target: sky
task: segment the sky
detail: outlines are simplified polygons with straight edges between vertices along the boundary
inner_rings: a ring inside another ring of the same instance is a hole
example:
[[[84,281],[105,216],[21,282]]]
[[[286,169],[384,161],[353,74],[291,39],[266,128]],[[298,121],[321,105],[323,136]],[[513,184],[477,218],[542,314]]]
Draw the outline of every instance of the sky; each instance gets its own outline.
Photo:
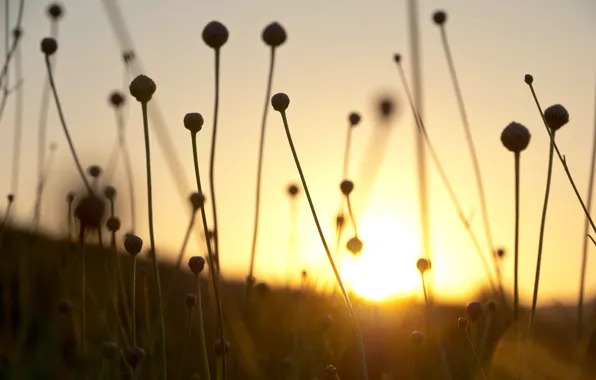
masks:
[[[334,246],[334,219],[339,200],[339,188],[348,113],[359,111],[364,121],[354,129],[350,174],[355,183],[355,211],[365,248],[356,263],[347,255],[340,265],[349,287],[362,294],[377,297],[392,295],[421,297],[420,280],[414,264],[422,252],[416,179],[415,127],[392,55],[401,52],[406,73],[412,74],[406,1],[201,1],[126,0],[119,5],[146,73],[158,84],[154,100],[161,111],[182,166],[189,193],[195,191],[190,137],[181,120],[187,112],[201,112],[206,122],[198,137],[198,155],[206,185],[213,115],[214,52],[201,41],[202,28],[213,19],[225,24],[231,34],[221,53],[221,97],[215,173],[222,269],[226,278],[243,278],[247,275],[253,222],[259,131],[265,96],[269,52],[259,36],[269,22],[278,21],[287,29],[288,41],[277,52],[273,92],[286,92],[292,100],[288,112],[290,128],[327,241]],[[543,107],[560,102],[568,108],[572,120],[556,136],[582,195],[586,195],[595,117],[596,49],[596,4],[590,0],[505,0],[496,2],[419,0],[424,112],[425,125],[465,211],[472,216],[472,227],[486,247],[470,157],[437,26],[431,22],[432,13],[439,8],[448,12],[447,30],[483,174],[491,228],[495,244],[508,250],[502,266],[506,290],[512,288],[514,192],[513,156],[499,141],[501,130],[513,120],[528,126],[533,136],[522,157],[520,268],[521,301],[531,301],[547,165],[548,138],[523,77],[530,72]],[[59,48],[55,58],[55,78],[66,119],[83,166],[106,165],[116,137],[115,117],[106,100],[111,90],[124,88],[121,51],[101,1],[63,1],[66,13],[59,25]],[[261,281],[283,284],[289,257],[290,202],[285,187],[299,179],[278,112],[270,112],[267,120],[260,229],[254,275]],[[559,162],[555,162],[547,220],[539,302],[577,302],[584,216]],[[430,213],[434,280],[433,289],[438,298],[464,300],[487,281],[482,266],[432,163],[428,160]],[[39,43],[51,31],[44,1],[26,1],[22,45],[25,109],[20,181],[14,210],[17,223],[30,226],[37,178],[37,133],[41,93],[46,73]],[[189,202],[179,194],[153,132],[152,147],[156,243],[160,259],[175,260],[189,220]],[[59,147],[49,173],[41,224],[48,233],[65,235],[66,192],[82,189],[52,101],[48,118],[48,140]],[[290,261],[293,283],[304,268],[317,283],[329,283],[332,273],[303,193],[297,202],[299,255]],[[148,242],[144,149],[140,105],[127,96],[127,135],[133,160],[139,235]],[[379,129],[375,100],[386,94],[397,100],[397,114],[380,139],[387,149],[368,198],[358,195],[368,145]],[[12,162],[15,96],[11,96],[0,124],[0,161]],[[125,230],[130,227],[123,166],[118,167],[113,184],[119,189],[118,212]],[[587,287],[589,297],[596,293],[596,252],[590,248]],[[205,253],[197,229],[185,257]],[[0,193],[12,192],[8,165],[0,179]],[[10,0],[11,25],[15,19],[18,1]]]

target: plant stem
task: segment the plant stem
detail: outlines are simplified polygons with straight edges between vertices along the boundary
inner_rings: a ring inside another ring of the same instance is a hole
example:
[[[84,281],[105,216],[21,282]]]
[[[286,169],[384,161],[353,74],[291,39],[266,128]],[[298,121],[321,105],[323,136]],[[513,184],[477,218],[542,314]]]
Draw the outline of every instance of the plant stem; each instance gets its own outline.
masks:
[[[128,184],[130,201],[131,222],[133,234],[136,229],[136,220],[134,188],[134,180],[131,160],[125,135],[125,128],[124,124],[122,106],[117,111],[118,135],[118,139],[121,151],[123,155],[126,175]]]
[[[264,148],[267,116],[269,108],[269,101],[271,94],[272,83],[274,70],[275,58],[275,47],[271,47],[270,54],[270,65],[269,69],[265,102],[261,125],[257,171],[257,180],[256,191],[255,208],[253,232],[251,248],[251,254],[249,270],[249,278],[253,278],[258,232],[260,209],[261,189]],[[247,296],[250,296],[250,290],[247,290]],[[247,285],[251,286],[252,282],[248,282]]]
[[[209,360],[207,350],[203,319],[202,303],[201,290],[201,283],[200,276],[196,274],[197,290],[197,301],[198,315],[199,331],[199,335],[201,350],[201,356],[202,362],[204,369],[205,379],[211,379],[210,375]]]
[[[184,347],[181,359],[180,371],[181,375],[181,380],[184,376],[185,357],[188,350],[192,329],[192,319],[193,309],[191,306],[188,311],[188,319],[187,332],[187,336],[185,340]],[[199,302],[199,306],[200,308],[200,304]],[[206,378],[209,379],[209,377]],[[199,297],[201,296],[196,296]],[[202,331],[202,326],[201,329]]]
[[[133,346],[137,346],[136,319],[136,255],[132,255],[131,276],[131,324],[132,342]]]
[[[142,102],[141,101],[145,142],[146,159],[147,179],[148,214],[149,224],[149,228],[151,252],[153,257],[153,269],[155,278],[158,297],[159,309],[159,313],[158,317],[160,322],[161,331],[162,349],[163,373],[164,379],[167,379],[167,374],[166,340],[164,316],[162,291],[160,281],[159,270],[155,245],[153,218],[151,168],[150,146],[147,111],[147,102]]]
[[[15,108],[15,117],[14,126],[13,147],[12,168],[11,179],[11,190],[13,193],[18,195],[19,191],[19,180],[20,168],[21,148],[23,121],[23,106],[24,100],[23,91],[23,85],[16,89]],[[15,52],[15,74],[17,83],[21,82],[23,77],[22,72],[23,68],[21,52],[21,48],[19,46]],[[23,4],[24,0],[21,1]]]
[[[348,211],[352,224],[354,231],[356,237],[358,237],[358,232],[356,220],[354,216],[353,210],[351,205],[350,196],[348,195],[345,196],[346,200]]]
[[[520,152],[514,152],[515,170],[515,222],[514,245],[514,321],[517,322],[519,318],[519,217],[520,195]],[[519,339],[518,335],[515,339]]]
[[[212,286],[213,286],[216,304],[217,308],[220,338],[223,346],[225,344],[225,340],[223,316],[223,312],[222,308],[218,282],[219,278],[214,267],[215,262],[214,253],[211,244],[211,239],[208,238],[209,234],[205,210],[204,205],[201,209],[201,215],[208,252],[208,256],[211,273]],[[198,193],[203,194],[200,178],[196,140],[196,133],[191,133],[194,165],[197,188]],[[223,379],[225,380],[227,375],[226,372],[226,355],[225,350],[222,350],[221,362]],[[217,236],[217,232],[215,232],[215,236]]]
[[[215,100],[214,105],[213,126],[211,147],[209,175],[210,189],[213,217],[214,228],[215,262],[215,272],[217,276],[219,276],[220,270],[219,232],[220,234],[218,227],[216,205],[214,179],[215,153],[217,131],[219,103],[220,61],[220,48],[215,49]]]
[[[292,153],[295,162],[305,191],[315,224],[335,276],[342,293],[348,309],[348,311],[354,323],[360,351],[362,363],[362,377],[364,380],[368,380],[368,374],[366,362],[366,356],[362,336],[357,319],[354,313],[352,305],[334,261],[323,234],[311,197],[292,139],[285,111],[280,111],[285,130]]]
[[[480,371],[481,375],[484,380],[488,380],[485,374],[480,361],[475,350],[471,339],[468,333],[467,329],[466,328],[465,333],[465,334],[469,344],[469,346],[473,354],[475,360],[477,364]]]
[[[86,264],[85,241],[84,243],[86,229],[84,225],[80,225],[79,240],[81,260],[81,295],[82,335],[82,350],[85,355],[86,353],[86,285]]]

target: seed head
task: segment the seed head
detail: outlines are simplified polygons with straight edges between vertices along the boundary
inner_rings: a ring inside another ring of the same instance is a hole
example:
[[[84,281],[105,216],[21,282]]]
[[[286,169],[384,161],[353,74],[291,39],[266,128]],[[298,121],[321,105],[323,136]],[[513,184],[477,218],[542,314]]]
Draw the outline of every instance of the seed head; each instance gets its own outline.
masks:
[[[446,22],[447,16],[446,12],[439,10],[441,11],[436,11],[433,15],[433,20],[435,23],[436,24],[440,26],[444,24]]]
[[[336,216],[336,228],[340,229],[341,228],[342,228],[345,222],[345,218],[343,214],[342,215],[341,213]]]
[[[133,61],[135,57],[135,54],[133,50],[127,50],[122,53],[122,57],[125,64],[127,64]]]
[[[94,194],[90,194],[85,196],[79,203],[75,210],[75,214],[77,218],[80,222],[82,227],[83,226],[86,228],[100,228],[104,213],[105,205],[104,200]]]
[[[48,16],[53,20],[51,21],[58,21],[63,15],[63,8],[60,4],[56,3],[53,3],[48,6],[47,11]]]
[[[261,282],[256,285],[255,288],[258,294],[262,297],[266,297],[270,295],[271,293],[270,286],[265,283]]]
[[[495,313],[497,308],[497,304],[494,300],[490,300],[487,305],[487,307],[490,313]]]
[[[54,54],[57,50],[58,46],[57,42],[54,38],[50,37],[47,37],[42,39],[41,44],[41,50],[46,56],[50,56]]]
[[[145,352],[142,348],[135,346],[136,347],[132,347],[127,351],[126,355],[126,359],[131,368],[134,370],[140,365],[145,357]]]
[[[186,295],[186,304],[188,308],[191,308],[195,306],[196,301],[197,297],[195,294],[190,293]]]
[[[457,321],[458,326],[460,329],[464,330],[468,327],[469,323],[468,319],[465,317],[461,317],[459,318],[458,319],[458,323]]]
[[[285,30],[282,25],[277,22],[273,22],[266,26],[262,33],[262,38],[265,43],[269,46],[273,48],[277,47],[281,45],[285,42],[287,38],[287,34]]]
[[[290,102],[290,98],[284,93],[278,93],[274,95],[273,95],[271,99],[271,103],[274,110],[281,112],[284,112],[288,107]]]
[[[334,379],[337,377],[337,369],[332,365],[327,365],[325,369],[325,375]]]
[[[351,127],[354,127],[360,123],[361,119],[361,117],[359,113],[355,112],[351,112],[349,115],[348,119]]]
[[[401,62],[401,54],[397,53],[396,52],[393,56],[394,61],[398,64]]]
[[[194,256],[189,259],[188,264],[189,267],[192,273],[196,275],[199,275],[204,269],[206,261],[202,256]]]
[[[104,195],[108,200],[113,201],[115,198],[117,194],[117,192],[115,188],[113,186],[109,185],[104,188]]]
[[[119,231],[121,224],[120,219],[116,217],[111,217],[106,221],[106,225],[109,231],[114,233]]]
[[[481,302],[477,301],[473,301],[469,303],[468,304],[466,308],[467,315],[470,321],[473,323],[479,320],[484,312],[484,308]]]
[[[59,302],[58,307],[58,311],[62,314],[63,314],[67,315],[71,313],[73,306],[70,300],[66,299],[63,299]]]
[[[424,274],[426,271],[431,269],[431,261],[425,258],[419,258],[416,265],[421,274]]]
[[[125,100],[124,96],[121,92],[116,90],[111,93],[109,97],[109,103],[115,108],[119,108],[123,105],[124,105]]]
[[[11,193],[7,195],[7,199],[9,204],[13,202],[14,200],[14,194]]]
[[[292,198],[296,197],[299,193],[299,187],[295,184],[290,184],[287,189],[288,193]]]
[[[301,273],[301,278],[304,283],[306,281],[308,276],[308,272],[306,270],[302,270]]]
[[[395,105],[393,100],[387,97],[383,97],[385,98],[380,99],[378,103],[378,107],[380,117],[384,120],[388,120],[393,114],[395,110]]]
[[[496,253],[497,257],[502,258],[505,256],[506,252],[504,248],[500,248],[496,250]]]
[[[533,76],[530,74],[525,74],[524,79],[525,83],[529,85],[531,85],[533,82]]]
[[[12,35],[15,40],[17,40],[21,38],[23,33],[22,34],[22,29],[18,28],[14,28],[12,31]]]
[[[189,130],[192,133],[197,133],[201,130],[204,123],[204,119],[200,113],[187,113],[184,117],[183,121],[185,128]]]
[[[343,180],[340,185],[340,189],[343,195],[344,194],[345,196],[349,196],[353,190],[354,189],[354,185],[352,181],[348,180]]]
[[[211,21],[204,28],[202,33],[202,37],[205,43],[210,47],[217,50],[223,46],[227,42],[229,35],[228,29],[221,23],[217,21]]]
[[[424,334],[421,332],[417,330],[415,331],[413,331],[411,335],[412,343],[415,348],[420,348],[424,341]]]
[[[138,101],[142,103],[145,102],[149,102],[156,90],[156,84],[152,79],[142,74],[133,79],[129,86],[129,90],[131,95]]]
[[[141,251],[143,246],[143,242],[141,238],[136,235],[132,234],[128,234],[125,239],[124,244],[125,249],[130,255],[134,256],[138,255]]]
[[[87,170],[88,174],[93,178],[97,178],[101,175],[102,171],[101,167],[100,167],[97,165],[91,165]]]
[[[67,197],[66,198],[68,203],[72,203],[74,201],[75,197],[74,191],[73,193],[72,191],[67,193]]]
[[[196,211],[203,207],[205,200],[205,196],[201,193],[195,192],[194,194],[193,192],[189,198],[194,211]]]
[[[115,358],[118,352],[118,345],[114,342],[109,341],[111,342],[103,342],[101,352],[102,350],[102,356],[106,359],[110,360]]]
[[[529,143],[531,136],[530,132],[526,127],[519,123],[515,122],[511,122],[503,131],[501,135],[501,141],[506,148],[514,153],[518,153],[526,149]]]
[[[215,341],[214,348],[214,352],[216,356],[220,356],[224,353],[228,354],[227,353],[229,350],[230,345],[228,341],[224,339],[224,344],[222,344],[221,338],[219,338]]]
[[[246,277],[246,281],[245,279],[248,288],[252,288],[256,282],[256,278],[253,276],[250,275]]]
[[[544,112],[544,117],[548,125],[552,131],[556,131],[569,122],[569,114],[565,107],[559,104],[555,104],[547,108]]]
[[[351,253],[355,255],[359,254],[362,250],[363,246],[363,242],[356,236],[348,240],[347,244],[347,248]]]

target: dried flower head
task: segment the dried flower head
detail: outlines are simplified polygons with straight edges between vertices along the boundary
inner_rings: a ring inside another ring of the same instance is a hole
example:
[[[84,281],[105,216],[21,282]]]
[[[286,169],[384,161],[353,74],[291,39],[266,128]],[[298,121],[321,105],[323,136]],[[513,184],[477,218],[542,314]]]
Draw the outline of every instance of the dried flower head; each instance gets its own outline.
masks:
[[[497,308],[497,304],[494,300],[490,300],[487,304],[487,309],[488,309],[490,313],[495,313]]]
[[[274,110],[281,112],[284,112],[288,107],[290,102],[290,98],[284,93],[278,93],[274,95],[273,95],[271,99],[271,103]]]
[[[47,11],[48,16],[53,20],[51,21],[56,21],[58,20],[63,16],[64,12],[63,13],[63,8],[60,4],[56,3],[53,3],[48,6]]]
[[[110,94],[109,99],[109,103],[115,108],[119,108],[123,105],[124,105],[125,100],[124,96],[120,91],[116,90]]]
[[[7,195],[7,197],[8,203],[12,203],[14,200],[14,194],[11,193]]]
[[[73,306],[70,300],[66,299],[62,299],[58,304],[58,311],[62,314],[63,314],[67,315],[71,313]]]
[[[134,346],[129,349],[126,354],[126,360],[132,369],[134,370],[139,367],[145,357],[145,351],[141,348],[137,346]]]
[[[308,273],[306,270],[302,270],[301,273],[301,278],[303,282],[307,280],[308,274]]]
[[[41,50],[46,56],[50,56],[56,52],[58,47],[57,41],[54,38],[48,37],[42,39],[41,44]]]
[[[419,258],[416,265],[421,274],[424,274],[426,271],[431,269],[431,263],[429,259],[425,258]]]
[[[75,197],[75,193],[71,191],[67,193],[66,199],[68,203],[72,203],[74,201]]]
[[[347,244],[346,245],[347,249],[353,254],[355,255],[359,254],[362,250],[363,246],[363,242],[356,236],[348,240]]]
[[[386,120],[390,119],[393,115],[395,110],[395,106],[394,102],[391,98],[387,97],[382,97],[378,102],[378,108],[379,114],[382,120]]]
[[[130,84],[129,87],[130,94],[138,101],[142,103],[145,102],[149,102],[156,90],[156,84],[152,79],[142,74],[134,78]]]
[[[457,323],[459,328],[464,330],[468,327],[469,323],[468,319],[465,317],[461,317],[459,318]]]
[[[121,223],[119,218],[115,217],[110,217],[106,222],[107,229],[111,232],[116,233],[114,232],[118,232],[121,226]]]
[[[484,310],[483,304],[481,302],[477,301],[473,301],[469,303],[468,304],[466,308],[467,315],[470,321],[473,323],[477,321],[482,317]]]
[[[128,234],[125,238],[124,243],[125,250],[131,255],[135,256],[138,255],[141,251],[143,246],[143,242],[141,238],[136,235],[132,234]]]
[[[412,343],[415,348],[420,348],[422,345],[424,341],[424,333],[423,333],[420,331],[416,330],[411,333],[411,335]]]
[[[531,136],[530,132],[526,127],[519,123],[515,122],[511,122],[503,131],[501,135],[501,141],[506,148],[514,153],[518,153],[526,149],[529,143]]]
[[[348,117],[349,122],[351,127],[354,127],[360,123],[361,119],[361,117],[359,113],[355,112],[351,112]]]
[[[341,228],[342,228],[345,222],[345,218],[343,214],[341,213],[339,213],[336,217],[336,228],[340,229]]]
[[[189,130],[192,133],[197,133],[201,130],[204,123],[204,119],[200,113],[193,112],[195,113],[187,113],[184,117],[183,121],[185,128]]]
[[[285,42],[287,38],[287,34],[285,30],[282,25],[277,22],[272,22],[264,28],[262,34],[262,38],[265,43],[266,44],[271,47],[277,47],[281,45]]]
[[[196,303],[197,297],[195,294],[190,293],[186,295],[186,304],[188,308],[190,308],[194,307]]]
[[[190,195],[189,199],[193,208],[194,211],[196,211],[203,207],[205,200],[205,196],[201,193],[195,192]]]
[[[202,37],[205,43],[209,46],[214,49],[219,49],[227,42],[229,35],[228,29],[221,23],[217,21],[210,21],[204,28],[202,33]]]
[[[117,343],[109,341],[110,342],[103,342],[101,351],[102,353],[103,358],[108,359],[108,360],[116,358],[118,351],[118,347]]]
[[[206,261],[202,256],[194,256],[189,259],[188,264],[189,267],[192,273],[196,275],[199,275],[204,269]]]
[[[533,82],[533,76],[530,74],[525,74],[524,79],[525,83],[529,85],[531,85]]]
[[[228,341],[224,339],[224,344],[222,344],[221,338],[219,338],[215,341],[214,346],[214,354],[217,356],[221,356],[223,352],[224,353],[228,353],[230,345]]]
[[[97,165],[91,165],[87,170],[88,174],[93,178],[97,178],[101,175],[102,171],[101,167]]]
[[[113,201],[115,198],[117,194],[117,192],[115,188],[113,186],[109,185],[104,188],[104,195],[108,200]]]
[[[75,215],[80,222],[82,227],[89,228],[100,228],[105,209],[104,200],[94,194],[88,194],[80,201],[75,210]]]
[[[502,258],[505,256],[506,252],[504,248],[498,248],[496,251],[496,253],[497,257]]]
[[[434,12],[433,17],[433,21],[438,25],[442,25],[446,22],[447,16],[446,12],[441,10]]]
[[[343,180],[340,185],[340,189],[343,195],[349,196],[353,190],[354,189],[354,185],[352,181],[348,180]]]
[[[559,104],[555,104],[547,108],[544,112],[544,117],[548,125],[552,131],[556,131],[569,122],[569,114],[565,107]]]
[[[396,52],[393,56],[394,61],[398,64],[401,62],[401,54],[397,53]]]
[[[292,198],[296,197],[299,193],[299,187],[295,184],[290,184],[287,189],[288,193]]]

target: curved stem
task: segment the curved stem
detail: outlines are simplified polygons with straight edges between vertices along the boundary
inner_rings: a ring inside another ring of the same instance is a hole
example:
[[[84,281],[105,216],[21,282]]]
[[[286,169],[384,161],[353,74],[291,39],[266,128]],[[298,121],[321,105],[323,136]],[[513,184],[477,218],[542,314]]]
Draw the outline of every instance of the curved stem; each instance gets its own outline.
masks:
[[[200,276],[198,275],[196,276],[197,288],[197,301],[198,315],[200,347],[201,347],[201,358],[204,369],[205,378],[210,380],[210,372],[206,341],[203,320],[202,302],[201,291],[201,283]]]
[[[15,117],[14,126],[13,147],[12,168],[11,179],[11,191],[18,196],[19,188],[20,160],[21,156],[21,147],[23,123],[23,102],[24,104],[23,85],[16,89],[15,108]],[[15,50],[15,73],[17,82],[21,82],[23,77],[22,72],[23,68],[21,52],[21,48],[20,47]]]
[[[219,276],[220,268],[220,263],[219,236],[220,232],[218,228],[216,205],[214,179],[215,152],[218,120],[219,101],[220,63],[220,50],[215,48],[215,100],[214,104],[213,127],[211,147],[209,176],[210,190],[213,216],[214,230],[215,260],[215,273]]]
[[[251,254],[249,270],[249,278],[253,278],[258,232],[260,209],[260,202],[262,175],[262,171],[266,126],[267,116],[269,108],[269,101],[271,92],[274,68],[275,60],[275,47],[271,47],[270,54],[270,63],[267,86],[264,109],[262,117],[258,159],[257,170],[257,178],[256,191],[255,208],[253,232],[251,248]],[[252,282],[248,281],[246,285],[251,286]],[[250,295],[249,290],[246,295]]]
[[[355,235],[357,237],[359,236],[356,221],[351,204],[350,197],[349,195],[346,195],[346,201],[349,215],[351,220]]]
[[[80,175],[84,183],[86,188],[91,195],[92,193],[92,189],[88,182],[81,165],[79,159],[77,155],[72,141],[65,121],[62,109],[58,96],[51,69],[51,64],[49,60],[49,56],[45,55],[45,60],[50,86],[53,93],[56,105],[61,123],[68,143],[76,165]]]
[[[212,286],[213,286],[217,309],[220,337],[222,344],[224,344],[225,340],[223,316],[223,312],[219,290],[219,277],[216,273],[216,270],[214,266],[214,255],[211,243],[211,239],[208,238],[209,234],[205,210],[204,205],[201,209],[202,222],[208,251],[208,256],[211,273]],[[202,188],[200,178],[196,140],[196,133],[191,133],[194,165],[197,188],[197,191],[202,194]],[[226,355],[225,350],[222,350],[222,358],[221,362],[223,379],[226,379]]]
[[[14,38],[10,49],[6,52],[6,56],[5,61],[0,72],[0,86],[2,88],[3,82],[8,75],[8,71],[12,57],[18,45],[20,38]],[[20,30],[21,25],[23,16],[24,9],[24,5],[25,1],[21,0],[20,2],[17,19],[16,28]]]
[[[292,153],[295,162],[306,194],[316,227],[328,258],[338,284],[340,288],[348,309],[348,311],[354,323],[361,355],[362,365],[362,373],[363,379],[368,380],[368,374],[363,340],[356,316],[355,316],[350,299],[346,291],[342,280],[327,244],[320,225],[309,190],[293,143],[285,111],[280,111],[281,115],[287,137]]]
[[[474,348],[472,341],[469,335],[467,330],[465,330],[465,334],[468,341],[469,345],[479,369],[482,377],[485,380],[487,379],[475,349]]]
[[[155,245],[153,215],[153,205],[151,171],[150,144],[149,136],[147,110],[147,103],[141,101],[144,132],[146,159],[147,181],[148,213],[149,225],[150,243],[153,260],[153,270],[157,289],[159,308],[159,313],[158,317],[160,322],[161,331],[162,349],[163,373],[164,379],[167,379],[167,367],[166,344],[166,340],[164,316],[162,291],[161,287],[158,263]]]

